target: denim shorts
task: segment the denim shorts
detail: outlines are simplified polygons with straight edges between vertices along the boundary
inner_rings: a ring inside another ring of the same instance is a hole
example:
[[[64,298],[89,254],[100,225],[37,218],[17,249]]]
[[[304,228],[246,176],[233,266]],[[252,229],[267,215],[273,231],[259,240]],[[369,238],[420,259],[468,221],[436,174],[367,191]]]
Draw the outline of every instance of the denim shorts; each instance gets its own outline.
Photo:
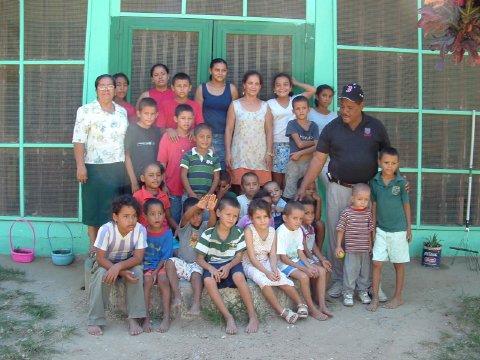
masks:
[[[274,147],[275,155],[273,162],[272,172],[284,174],[287,172],[288,163],[290,155],[290,152],[289,143],[273,143]]]

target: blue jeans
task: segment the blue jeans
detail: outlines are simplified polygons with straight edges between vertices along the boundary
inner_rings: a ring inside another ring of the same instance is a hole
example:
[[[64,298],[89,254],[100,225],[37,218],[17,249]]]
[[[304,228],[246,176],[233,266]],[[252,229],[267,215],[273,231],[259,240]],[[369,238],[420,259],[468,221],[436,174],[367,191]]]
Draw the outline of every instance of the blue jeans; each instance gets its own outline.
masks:
[[[222,170],[226,170],[225,157],[225,149],[224,134],[213,134],[212,143],[213,148],[214,146],[214,151],[215,155],[219,158],[221,165]]]
[[[182,214],[182,196],[169,195],[170,205],[170,211],[173,218],[179,225],[181,220]]]

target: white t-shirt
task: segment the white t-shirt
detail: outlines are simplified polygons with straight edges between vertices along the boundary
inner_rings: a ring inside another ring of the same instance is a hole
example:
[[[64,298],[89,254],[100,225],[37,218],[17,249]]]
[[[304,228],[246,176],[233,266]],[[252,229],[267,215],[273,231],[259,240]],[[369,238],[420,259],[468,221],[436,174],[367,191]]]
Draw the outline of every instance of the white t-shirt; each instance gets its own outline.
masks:
[[[316,123],[319,129],[319,133],[320,135],[322,131],[325,126],[334,119],[338,117],[338,114],[335,112],[331,112],[327,115],[322,114],[313,108],[312,108],[308,114],[308,120],[313,122]],[[328,158],[323,169],[324,170],[328,169],[329,162]]]
[[[237,197],[237,199],[240,205],[240,210],[239,219],[248,214],[248,207],[251,201],[251,200],[248,199],[245,194],[243,194]]]
[[[285,134],[286,128],[289,121],[295,119],[295,115],[293,114],[292,101],[294,97],[299,96],[297,95],[295,96],[291,96],[288,106],[285,108],[279,104],[276,98],[268,100],[267,102],[272,114],[273,122],[273,143],[289,143],[289,138]]]
[[[293,231],[289,230],[283,223],[276,231],[277,237],[277,255],[285,255],[294,262],[299,261],[298,250],[304,250],[303,243],[303,233],[300,227]],[[281,271],[289,266],[278,260],[278,266]]]

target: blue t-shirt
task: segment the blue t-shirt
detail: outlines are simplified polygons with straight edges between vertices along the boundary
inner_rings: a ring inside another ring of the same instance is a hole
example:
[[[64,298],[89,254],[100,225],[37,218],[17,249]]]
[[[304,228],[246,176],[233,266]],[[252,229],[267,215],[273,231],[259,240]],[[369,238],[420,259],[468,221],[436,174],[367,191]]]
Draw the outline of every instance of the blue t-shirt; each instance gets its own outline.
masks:
[[[144,269],[155,269],[162,260],[165,260],[173,256],[173,242],[174,240],[172,231],[168,228],[169,229],[163,231],[159,233],[153,233],[147,230],[147,247],[145,251],[144,260]]]
[[[289,139],[290,153],[298,152],[300,150],[291,135],[294,134],[298,134],[298,135],[302,141],[314,141],[319,139],[319,132],[317,124],[313,122],[309,121],[309,127],[306,131],[296,120],[292,120],[288,122],[285,135],[290,138]]]

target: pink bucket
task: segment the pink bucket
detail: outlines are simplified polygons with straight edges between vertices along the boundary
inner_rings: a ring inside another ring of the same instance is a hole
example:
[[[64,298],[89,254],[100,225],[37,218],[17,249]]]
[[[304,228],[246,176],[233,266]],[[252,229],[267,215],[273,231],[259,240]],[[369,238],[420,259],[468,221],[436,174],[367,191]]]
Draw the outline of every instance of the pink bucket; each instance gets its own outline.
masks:
[[[10,228],[9,237],[11,250],[12,260],[15,262],[26,263],[31,263],[34,259],[34,252],[36,241],[36,237],[34,228],[32,224],[26,219],[20,218],[13,223]],[[12,232],[14,225],[19,222],[24,222],[29,226],[32,231],[33,237],[33,249],[25,248],[15,248],[13,244],[12,237]]]

